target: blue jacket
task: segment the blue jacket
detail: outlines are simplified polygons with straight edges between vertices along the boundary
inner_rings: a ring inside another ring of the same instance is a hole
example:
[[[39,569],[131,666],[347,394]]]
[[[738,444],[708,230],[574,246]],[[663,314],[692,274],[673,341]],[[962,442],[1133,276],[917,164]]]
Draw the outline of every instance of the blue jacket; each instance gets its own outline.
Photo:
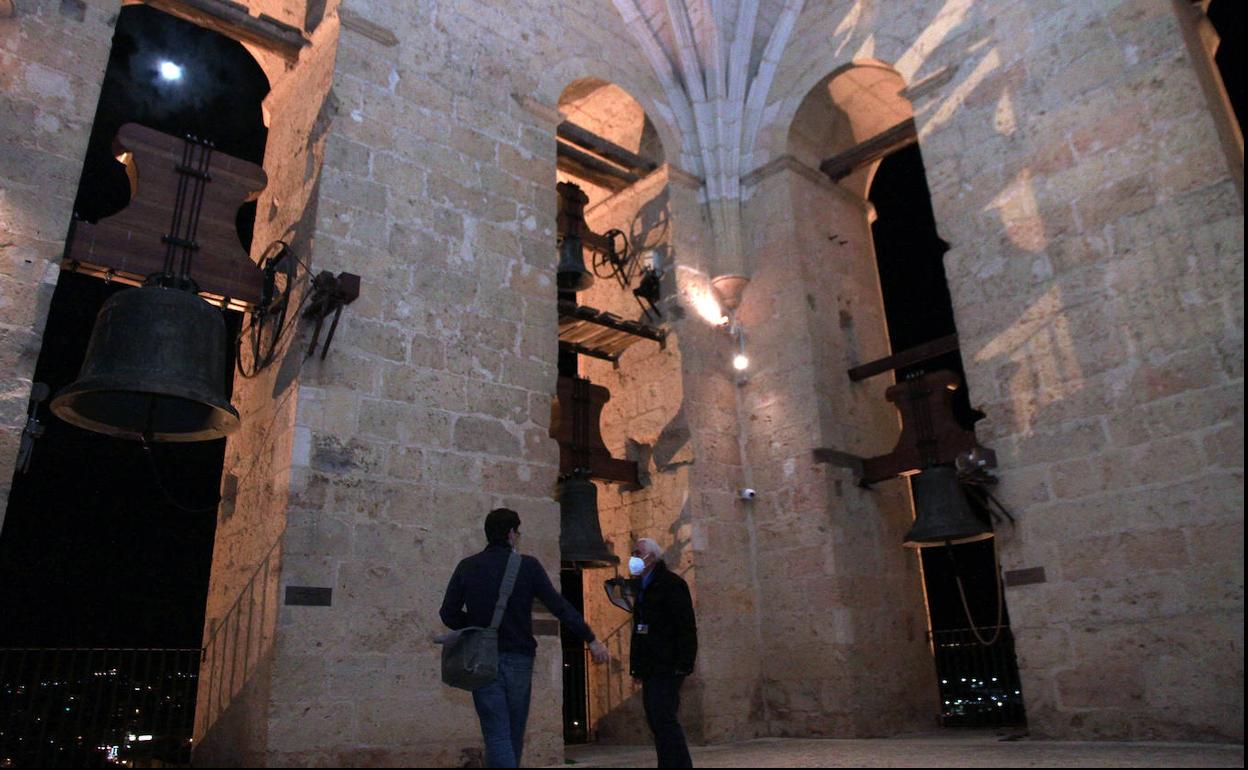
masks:
[[[499,627],[499,652],[513,652],[535,656],[537,644],[532,632],[532,603],[536,597],[577,636],[588,642],[594,641],[595,637],[583,618],[552,585],[545,571],[536,558],[525,555],[522,559],[516,581]],[[439,615],[445,625],[453,630],[471,626],[488,627],[492,618],[504,572],[511,550],[507,545],[491,544],[479,553],[464,559],[458,564],[447,587]]]

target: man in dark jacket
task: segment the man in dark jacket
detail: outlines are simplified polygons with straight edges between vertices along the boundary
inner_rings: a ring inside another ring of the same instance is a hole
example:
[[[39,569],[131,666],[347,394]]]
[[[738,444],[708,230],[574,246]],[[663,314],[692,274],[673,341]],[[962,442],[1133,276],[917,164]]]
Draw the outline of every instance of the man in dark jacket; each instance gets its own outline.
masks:
[[[630,673],[642,682],[643,705],[658,755],[658,767],[692,767],[685,734],[678,720],[681,687],[686,676],[692,673],[697,651],[697,632],[691,596],[685,580],[667,568],[656,541],[643,537],[636,542],[629,562],[630,572],[638,578],[636,587],[637,595],[633,608]]]
[[[491,767],[519,767],[530,702],[532,673],[537,644],[532,632],[532,601],[537,598],[576,635],[588,642],[594,662],[601,663],[608,659],[607,648],[595,636],[582,617],[552,585],[542,565],[533,556],[524,556],[498,630],[499,672],[496,680],[473,691],[473,699],[479,718],[484,739],[486,764]],[[520,518],[514,510],[499,508],[490,512],[484,521],[488,545],[482,552],[464,559],[458,564],[447,587],[440,612],[441,619],[451,629],[490,626],[509,555],[517,548],[520,536]]]

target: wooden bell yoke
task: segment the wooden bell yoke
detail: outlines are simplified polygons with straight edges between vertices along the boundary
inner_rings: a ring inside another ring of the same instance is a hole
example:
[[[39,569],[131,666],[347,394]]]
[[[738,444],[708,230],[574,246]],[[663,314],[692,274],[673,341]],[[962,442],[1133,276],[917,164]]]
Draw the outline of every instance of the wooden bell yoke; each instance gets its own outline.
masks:
[[[167,240],[175,230],[174,216],[177,199],[172,194],[188,175],[199,173],[187,165],[185,151],[187,141],[135,123],[123,124],[115,140],[116,157],[126,166],[131,188],[131,200],[125,209],[96,223],[75,221],[66,246],[63,267],[95,273],[140,285],[148,275],[162,271]],[[192,248],[191,277],[201,293],[222,301],[254,306],[260,304],[264,273],[241,246],[235,224],[239,206],[255,198],[268,182],[265,172],[257,165],[215,150],[202,195]]]

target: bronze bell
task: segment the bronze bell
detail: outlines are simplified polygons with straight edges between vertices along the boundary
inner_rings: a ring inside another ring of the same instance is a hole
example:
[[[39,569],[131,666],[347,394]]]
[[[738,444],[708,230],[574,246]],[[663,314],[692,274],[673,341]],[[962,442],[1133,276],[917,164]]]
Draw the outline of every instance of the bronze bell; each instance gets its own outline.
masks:
[[[951,466],[942,465],[927,468],[911,478],[916,508],[916,518],[903,543],[904,547],[919,548],[932,545],[968,543],[993,537],[991,526],[975,515],[957,477],[956,470]]]
[[[561,291],[582,291],[593,284],[594,276],[585,268],[582,239],[578,234],[567,234],[563,238],[559,248],[560,257],[557,269],[557,288]]]
[[[561,560],[589,568],[613,566],[619,563],[619,558],[611,552],[604,542],[599,521],[596,486],[585,471],[575,471],[562,480],[560,491],[560,510],[561,514],[560,541]]]
[[[174,442],[189,442],[221,438],[238,427],[239,417],[226,396],[227,334],[221,312],[190,291],[154,286],[127,289],[109,297],[98,314],[79,377],[55,396],[50,408],[61,419],[82,428],[122,438]]]

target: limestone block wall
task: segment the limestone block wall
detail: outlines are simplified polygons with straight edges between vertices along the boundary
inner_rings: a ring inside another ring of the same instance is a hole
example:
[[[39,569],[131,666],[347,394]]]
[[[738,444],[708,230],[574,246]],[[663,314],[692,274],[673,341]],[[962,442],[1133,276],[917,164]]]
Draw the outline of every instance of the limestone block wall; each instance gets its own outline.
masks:
[[[455,562],[483,547],[482,521],[490,508],[505,504],[521,512],[526,552],[536,555],[557,578],[559,518],[552,495],[558,451],[548,432],[556,364],[554,130],[559,115],[550,107],[568,81],[601,74],[611,40],[624,37],[607,8],[578,7],[554,25],[541,9],[450,3],[420,5],[350,2],[341,9],[337,55],[325,105],[324,160],[315,200],[314,267],[361,274],[364,293],[345,313],[327,358],[303,363],[298,381],[286,527],[281,539],[280,598],[292,586],[332,588],[331,607],[280,605],[275,632],[260,728],[239,737],[257,762],[269,765],[377,764],[454,765],[481,761],[481,738],[468,693],[441,686],[432,635],[443,630],[436,611]],[[558,638],[541,636],[525,763],[548,764],[562,756]],[[630,81],[637,66],[621,64],[621,80]],[[646,95],[660,91],[653,84],[629,90]]]
[[[608,363],[582,357],[580,370],[596,383],[610,387],[613,397],[602,414],[603,437],[614,456],[638,460],[642,486],[600,485],[600,517],[605,535],[624,562],[636,537],[653,537],[664,547],[667,564],[691,583],[699,629],[699,653],[696,672],[683,689],[682,721],[692,741],[723,740],[725,735],[757,735],[762,724],[750,724],[749,710],[757,688],[757,661],[748,658],[755,650],[757,628],[754,595],[744,574],[749,560],[744,527],[732,495],[742,477],[735,396],[726,375],[731,346],[726,334],[694,310],[694,297],[709,297],[705,225],[695,189],[682,174],[665,165],[642,181],[589,209],[586,220],[597,233],[616,227],[628,233],[637,252],[653,251],[664,274],[661,307],[669,333],[665,350],[650,342],[640,342],[624,353],[618,371]],[[635,743],[649,740],[637,686],[628,675],[629,618],[607,602],[600,583],[610,573],[589,570],[584,576],[587,615],[596,629],[613,632],[609,644],[617,659],[607,668],[591,668],[591,718],[598,740]],[[633,319],[641,316],[636,300],[613,281],[599,280],[579,301]]]
[[[252,377],[236,376],[232,401],[241,414],[240,430],[228,439],[222,486],[223,502],[218,514],[206,613],[194,739],[196,764],[208,766],[263,766],[270,737],[270,700],[274,675],[280,682],[293,678],[290,670],[274,660],[283,583],[307,584],[286,572],[286,554],[302,554],[321,545],[304,527],[299,512],[324,500],[323,490],[314,484],[297,485],[297,494],[291,495],[292,455],[309,451],[294,429],[297,410],[316,403],[300,396],[299,381],[307,339],[289,332],[272,365]],[[332,22],[308,31],[311,43],[292,67],[274,53],[252,49],[270,79],[271,90],[263,105],[270,122],[264,165],[269,180],[258,201],[252,256],[259,261],[276,240],[285,240],[298,259],[319,270],[315,236],[318,191],[327,135],[336,108],[329,88],[338,36],[338,26]],[[240,349],[245,371],[257,370],[248,334]],[[307,293],[306,267],[297,278],[291,313]],[[272,14],[279,9],[257,7]]]
[[[681,313],[672,312],[682,360],[683,412],[688,426],[693,459],[688,472],[688,501],[681,515],[689,529],[689,542],[681,546],[692,551],[693,567],[684,574],[694,588],[700,647],[695,673],[682,693],[682,716],[694,738],[713,743],[766,735],[761,703],[761,677],[765,647],[762,605],[753,578],[755,567],[753,510],[735,497],[735,491],[748,483],[741,447],[741,416],[730,364],[735,349],[721,328],[714,327],[696,311],[701,297],[710,293],[709,279],[716,275],[713,243],[706,206],[699,199],[698,186],[675,174],[668,195],[674,228],[671,241]]]
[[[839,29],[831,48],[893,64],[908,82],[941,236],[952,244],[946,264],[971,391],[988,415],[981,438],[1000,453],[1002,494],[1019,522],[998,537],[1003,569],[1042,567],[1047,582],[1007,588],[1030,725],[1036,734],[1066,737],[1243,740],[1242,552],[1243,208],[1171,6],[1130,2],[1048,5],[968,2],[915,4],[912,13],[891,18],[874,7],[852,19],[830,2],[810,5],[777,75],[776,122],[761,137],[774,154],[781,129],[810,84],[840,64],[816,29]]]
[[[913,515],[907,490],[901,481],[885,482],[868,491],[858,488],[849,470],[814,464],[811,449],[824,446],[861,456],[884,454],[895,444],[899,421],[883,397],[884,378],[852,384],[845,373],[849,366],[887,354],[887,338],[864,203],[820,179],[818,173],[791,159],[765,170],[749,190],[745,211],[754,263],[753,278],[739,312],[751,364],[747,381],[740,386],[747,466],[759,497],[754,501],[756,582],[768,646],[762,662],[765,717],[770,735],[879,735],[931,727],[936,710],[935,674],[925,636],[927,626],[919,567],[915,554],[900,547]]]
[[[57,0],[34,0],[17,4],[14,15],[0,19],[0,369],[6,373],[0,392],[0,527],[7,503],[10,484],[48,308],[57,280],[79,178],[111,44],[113,25],[121,3],[114,0],[62,3]],[[75,40],[75,46],[63,47],[64,40]]]

